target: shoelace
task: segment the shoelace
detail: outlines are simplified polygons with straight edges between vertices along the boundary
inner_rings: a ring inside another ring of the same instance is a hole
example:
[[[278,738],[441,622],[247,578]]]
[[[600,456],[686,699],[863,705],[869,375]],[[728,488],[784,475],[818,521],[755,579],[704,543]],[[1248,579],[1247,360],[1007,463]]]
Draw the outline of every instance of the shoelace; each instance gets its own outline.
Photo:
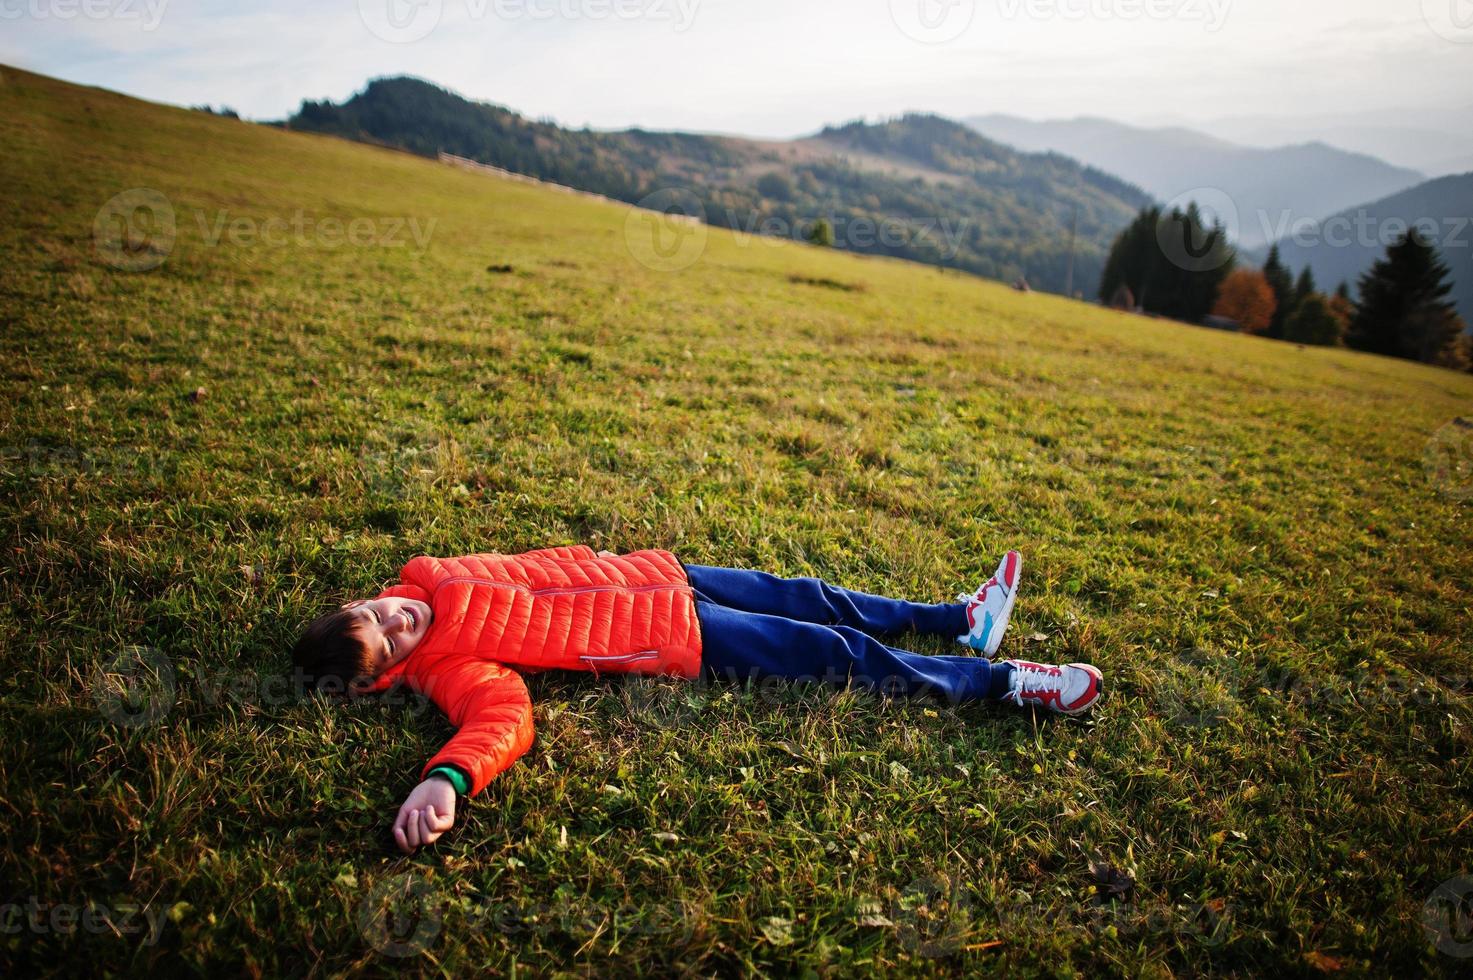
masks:
[[[1015,665],[1013,683],[1009,696],[1021,707],[1026,693],[1054,693],[1062,695],[1064,688],[1063,670],[1052,669],[1045,667],[1024,667]]]
[[[997,582],[995,578],[990,580],[974,593],[960,593],[956,596],[958,601],[974,605],[981,604],[984,600],[982,597],[988,589],[990,587],[995,584],[1002,588],[1001,583]]]

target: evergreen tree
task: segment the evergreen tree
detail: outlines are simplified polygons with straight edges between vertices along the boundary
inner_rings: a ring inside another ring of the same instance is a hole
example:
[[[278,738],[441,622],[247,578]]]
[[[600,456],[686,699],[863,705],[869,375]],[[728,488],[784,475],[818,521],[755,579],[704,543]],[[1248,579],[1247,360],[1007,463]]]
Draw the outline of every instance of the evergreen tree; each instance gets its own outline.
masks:
[[[826,219],[821,218],[817,220],[808,232],[806,238],[809,243],[822,247],[832,247],[835,242],[835,236],[832,224]]]
[[[1294,303],[1296,307],[1301,302],[1316,292],[1316,286],[1311,268],[1307,265],[1302,271],[1295,285]]]
[[[1318,345],[1338,345],[1341,341],[1341,323],[1334,313],[1328,300],[1320,294],[1311,292],[1298,302],[1295,309],[1286,320],[1284,339],[1300,343]]]
[[[1116,240],[1107,259],[1100,286],[1101,297],[1115,297],[1123,285],[1145,311],[1194,323],[1200,322],[1211,311],[1222,282],[1232,270],[1236,256],[1220,223],[1208,227],[1194,203],[1184,212],[1177,208],[1164,215],[1160,208],[1145,208]]]
[[[1271,249],[1262,270],[1275,297],[1276,305],[1274,314],[1266,333],[1268,337],[1282,338],[1284,323],[1293,306],[1293,281],[1291,272],[1282,262],[1277,243]]]
[[[1447,266],[1440,261],[1434,248],[1423,242],[1414,229],[1388,248],[1385,258],[1376,262],[1359,282],[1360,302],[1346,339],[1351,346],[1370,352],[1430,362],[1438,360],[1448,348],[1455,346],[1463,325],[1447,297],[1452,287]]]

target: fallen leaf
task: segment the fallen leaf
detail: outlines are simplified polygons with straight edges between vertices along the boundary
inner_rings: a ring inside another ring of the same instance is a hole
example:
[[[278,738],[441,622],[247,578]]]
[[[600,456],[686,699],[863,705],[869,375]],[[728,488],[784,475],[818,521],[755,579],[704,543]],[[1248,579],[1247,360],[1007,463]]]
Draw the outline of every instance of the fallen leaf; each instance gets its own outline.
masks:
[[[1309,951],[1305,953],[1305,961],[1313,968],[1322,972],[1337,972],[1343,969],[1342,961],[1338,958],[1316,951]]]
[[[807,759],[802,751],[796,744],[789,740],[785,739],[777,739],[772,744],[793,757],[799,759]]]
[[[768,941],[777,946],[785,946],[793,943],[792,929],[794,920],[777,917],[770,917],[763,922],[761,929]]]
[[[1091,870],[1094,875],[1098,895],[1110,898],[1122,897],[1128,895],[1135,885],[1135,880],[1132,876],[1105,860],[1091,861]]]

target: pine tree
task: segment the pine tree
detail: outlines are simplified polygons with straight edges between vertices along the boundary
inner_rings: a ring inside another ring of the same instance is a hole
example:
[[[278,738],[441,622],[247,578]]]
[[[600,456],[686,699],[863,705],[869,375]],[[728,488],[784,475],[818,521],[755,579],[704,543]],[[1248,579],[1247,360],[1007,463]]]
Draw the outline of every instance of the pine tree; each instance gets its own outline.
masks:
[[[1452,288],[1448,268],[1438,257],[1435,248],[1424,243],[1414,229],[1388,248],[1385,258],[1376,262],[1359,282],[1360,302],[1346,339],[1352,347],[1371,352],[1429,362],[1437,361],[1448,348],[1455,346],[1463,325],[1447,297]]]
[[[1233,267],[1236,255],[1221,224],[1208,227],[1194,203],[1184,211],[1175,208],[1167,215],[1158,208],[1146,208],[1117,238],[1108,257],[1098,293],[1103,297],[1115,297],[1123,284],[1143,310],[1192,323],[1200,322],[1211,310],[1221,284]]]
[[[1316,291],[1316,286],[1311,268],[1307,265],[1302,271],[1296,283],[1295,288],[1294,302],[1296,306]]]
[[[1295,309],[1286,321],[1284,339],[1304,344],[1323,345],[1338,345],[1341,341],[1341,324],[1325,297],[1317,293],[1311,292],[1298,302]]]
[[[1274,295],[1276,303],[1275,312],[1265,335],[1282,339],[1284,323],[1293,306],[1293,281],[1291,271],[1282,262],[1277,244],[1271,247],[1262,271]]]

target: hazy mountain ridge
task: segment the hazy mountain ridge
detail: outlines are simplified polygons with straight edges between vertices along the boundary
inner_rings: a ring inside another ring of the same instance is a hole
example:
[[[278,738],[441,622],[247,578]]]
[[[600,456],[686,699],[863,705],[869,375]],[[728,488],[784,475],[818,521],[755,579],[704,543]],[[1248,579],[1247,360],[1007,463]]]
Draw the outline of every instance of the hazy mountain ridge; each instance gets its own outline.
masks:
[[[1291,234],[1278,241],[1282,259],[1296,272],[1309,264],[1320,287],[1327,290],[1344,280],[1354,288],[1360,275],[1370,268],[1403,229],[1420,222],[1426,230],[1437,229],[1430,239],[1451,271],[1454,287],[1450,296],[1464,320],[1473,325],[1473,172],[1438,178],[1368,204],[1354,206],[1304,229],[1300,235]]]
[[[1206,206],[1215,207],[1230,201],[1236,211],[1237,239],[1248,249],[1274,240],[1297,218],[1318,218],[1410,188],[1426,179],[1420,172],[1390,165],[1377,158],[1312,141],[1271,148],[1244,146],[1185,126],[1147,129],[1095,117],[1039,121],[1001,114],[967,118],[967,124],[993,138],[1028,151],[1055,150],[1133,182],[1165,202],[1189,192]]]
[[[1076,291],[1093,292],[1111,240],[1150,199],[1142,189],[1055,153],[1025,154],[942,117],[914,114],[879,124],[857,123],[831,127],[805,140],[772,141],[670,132],[573,130],[529,119],[505,107],[471,101],[417,77],[379,78],[342,104],[306,101],[286,126],[398,147],[429,156],[443,151],[632,203],[658,191],[688,199],[710,224],[744,230],[775,228],[798,237],[820,217],[833,222],[837,247],[917,260],[1008,280],[1024,275],[1035,287],[1061,292],[1069,278],[1070,228],[1077,222],[1072,283]]]

